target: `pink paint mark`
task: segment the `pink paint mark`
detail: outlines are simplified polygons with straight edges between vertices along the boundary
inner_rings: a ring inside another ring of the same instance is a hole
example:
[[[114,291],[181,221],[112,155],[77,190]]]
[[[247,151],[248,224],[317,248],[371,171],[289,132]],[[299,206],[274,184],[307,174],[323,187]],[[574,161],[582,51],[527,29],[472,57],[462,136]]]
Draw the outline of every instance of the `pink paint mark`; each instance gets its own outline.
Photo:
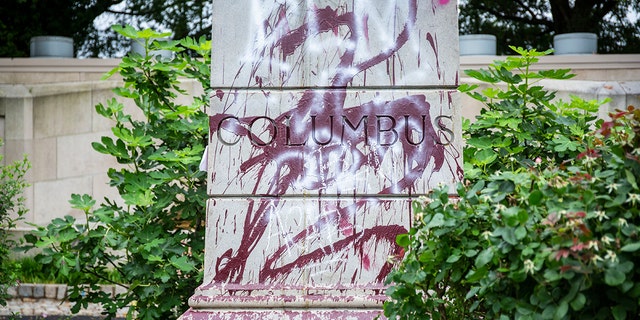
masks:
[[[363,258],[362,256],[362,261],[363,267],[365,270],[369,270],[371,268],[371,264],[370,259],[368,254],[364,254]]]
[[[365,37],[367,43],[369,43],[369,36],[368,21],[369,17],[368,15],[364,15],[362,19],[363,21],[362,23],[363,27],[363,31],[364,39]]]
[[[216,89],[215,96],[220,99],[221,102],[224,96],[224,92],[222,90],[218,89],[217,91]]]
[[[440,66],[438,52],[438,48],[437,39],[435,39],[433,35],[429,32],[428,31],[426,38],[434,52],[436,57],[436,68],[438,76],[440,79],[442,76],[441,68]]]

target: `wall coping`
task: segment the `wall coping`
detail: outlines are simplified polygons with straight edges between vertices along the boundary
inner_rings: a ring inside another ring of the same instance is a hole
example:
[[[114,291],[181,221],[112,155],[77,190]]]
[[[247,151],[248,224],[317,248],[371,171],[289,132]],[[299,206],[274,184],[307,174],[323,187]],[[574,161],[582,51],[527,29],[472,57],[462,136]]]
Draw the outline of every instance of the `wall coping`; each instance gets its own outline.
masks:
[[[70,58],[0,58],[0,73],[11,72],[28,72],[49,73],[58,72],[62,73],[85,72],[107,72],[118,65],[122,59],[116,58],[103,59],[97,58],[76,59]],[[533,66],[537,69],[546,69],[557,68],[557,65],[561,65],[565,68],[594,70],[595,69],[640,69],[640,54],[596,54],[592,55],[551,55],[539,57],[539,63]],[[503,59],[507,56],[460,56],[460,69],[475,69],[484,67],[496,60]]]
[[[102,73],[107,72],[116,67],[120,63],[121,59],[112,58],[108,59],[92,58],[83,59],[67,58],[0,58],[0,73],[18,72],[31,73],[62,73],[97,72]]]
[[[606,70],[619,69],[640,69],[640,54],[589,54],[587,55],[551,55],[539,57],[539,62],[531,68],[535,70],[542,70],[558,68],[559,64],[563,68],[587,70],[595,70],[602,69]],[[460,63],[461,69],[477,69],[485,67],[489,64],[496,60],[501,60],[508,56],[460,56]]]
[[[121,84],[121,82],[114,80],[93,80],[89,81],[77,81],[71,82],[49,83],[23,84],[0,84],[0,98],[30,98],[72,93],[83,92],[99,89],[111,89]]]
[[[19,99],[41,97],[56,95],[91,91],[96,90],[112,89],[122,85],[122,81],[118,80],[88,80],[86,81],[79,81],[52,83],[17,84],[6,84],[0,83],[0,98],[15,98]],[[183,84],[195,83],[198,80],[192,79],[181,79]]]

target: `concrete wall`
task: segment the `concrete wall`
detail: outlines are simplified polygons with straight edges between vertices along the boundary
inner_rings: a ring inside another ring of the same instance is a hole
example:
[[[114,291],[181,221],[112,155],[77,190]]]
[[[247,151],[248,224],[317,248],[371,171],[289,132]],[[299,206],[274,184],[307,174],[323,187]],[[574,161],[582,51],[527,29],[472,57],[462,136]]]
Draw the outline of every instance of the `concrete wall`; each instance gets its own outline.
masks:
[[[82,221],[85,217],[80,210],[72,210],[68,202],[72,193],[89,194],[100,202],[104,197],[120,199],[116,189],[108,186],[107,168],[119,166],[112,157],[94,151],[90,143],[100,140],[101,136],[111,134],[112,121],[97,114],[94,107],[99,103],[103,103],[115,96],[111,90],[122,83],[115,76],[115,80],[99,80],[101,76],[119,63],[117,59],[0,59],[0,136],[5,143],[2,150],[5,163],[20,159],[26,153],[33,167],[26,176],[31,185],[25,192],[28,213],[17,229],[30,229],[27,223],[46,225],[54,218],[70,214]],[[190,92],[201,94],[202,90],[192,80],[183,85]],[[120,99],[134,116],[139,113],[132,101]]]
[[[118,59],[46,59],[25,58],[21,59],[0,59],[0,137],[7,143],[0,150],[5,157],[5,162],[19,159],[26,153],[33,165],[27,176],[31,186],[26,191],[28,213],[25,222],[45,224],[54,218],[70,214],[82,219],[81,213],[71,210],[68,202],[71,193],[89,193],[97,199],[117,197],[117,192],[108,186],[107,169],[117,165],[112,158],[95,152],[91,147],[91,142],[99,140],[102,135],[109,134],[111,123],[95,113],[94,105],[112,97],[111,89],[118,84],[117,80],[99,81],[100,77],[119,63]],[[543,69],[571,68],[577,75],[575,79],[564,81],[552,81],[544,84],[558,91],[560,97],[576,94],[590,99],[608,97],[613,98],[607,107],[610,111],[631,104],[640,107],[640,55],[543,56],[537,67]],[[485,67],[488,63],[504,57],[486,56],[462,56],[460,70]],[[481,106],[471,99],[463,96],[463,117],[473,117]],[[472,82],[461,71],[460,78],[461,83]],[[188,90],[197,90],[195,84],[187,84]],[[29,228],[23,222],[19,228]]]
[[[570,69],[576,76],[569,80],[546,80],[539,83],[548,90],[557,91],[556,98],[569,101],[571,95],[576,95],[589,100],[593,99],[600,100],[607,98],[612,99],[600,111],[600,116],[606,118],[609,112],[619,109],[626,108],[629,104],[640,108],[640,54],[613,54],[611,55],[575,55],[547,56],[541,57],[539,62],[531,70]],[[481,83],[468,77],[464,74],[463,70],[486,68],[489,63],[505,57],[487,56],[460,56],[461,83]],[[472,118],[478,114],[482,107],[481,103],[465,95],[463,99],[463,117]]]
[[[111,96],[110,89],[117,83],[109,82],[86,81],[82,82],[51,83],[47,84],[0,85],[0,114],[5,118],[5,162],[19,159],[26,153],[33,167],[26,176],[31,185],[25,192],[29,212],[23,222],[47,224],[51,219],[69,214],[81,218],[80,212],[73,212],[68,203],[71,193],[87,193],[99,198],[115,195],[107,186],[106,168],[116,165],[110,157],[92,151],[91,141],[98,141],[101,135],[109,134],[111,124],[93,111],[93,105]],[[20,227],[27,226],[21,222]]]

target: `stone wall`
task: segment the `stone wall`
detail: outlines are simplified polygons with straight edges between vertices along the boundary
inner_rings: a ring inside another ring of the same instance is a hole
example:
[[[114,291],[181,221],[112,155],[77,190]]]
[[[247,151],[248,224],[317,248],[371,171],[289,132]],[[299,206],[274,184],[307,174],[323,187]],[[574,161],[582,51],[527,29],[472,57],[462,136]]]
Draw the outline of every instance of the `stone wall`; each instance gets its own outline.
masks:
[[[86,81],[59,83],[12,85],[0,85],[0,115],[4,117],[5,129],[3,140],[5,141],[5,161],[12,161],[20,158],[23,154],[27,154],[33,168],[27,173],[27,178],[31,185],[25,193],[29,210],[25,220],[20,224],[23,228],[26,222],[42,225],[48,223],[51,219],[69,214],[81,219],[80,212],[73,212],[67,202],[71,193],[88,193],[99,198],[113,195],[107,187],[106,169],[117,164],[110,157],[94,152],[91,147],[91,142],[110,132],[110,123],[95,113],[92,106],[111,97],[110,89],[117,84],[113,81],[106,82]]]
[[[80,211],[72,209],[68,202],[72,193],[89,194],[99,201],[106,197],[117,200],[119,196],[116,189],[108,186],[107,168],[119,166],[114,158],[94,151],[90,143],[100,140],[101,136],[111,134],[112,121],[104,118],[95,111],[95,105],[115,97],[111,89],[121,84],[117,77],[113,80],[100,80],[101,76],[120,63],[115,59],[0,59],[0,137],[5,143],[2,149],[5,163],[19,159],[26,154],[32,165],[26,176],[31,186],[25,190],[26,203],[29,210],[24,221],[19,223],[17,231],[25,231],[31,228],[28,224],[46,225],[54,218],[70,215],[82,221],[85,215]],[[182,86],[189,92],[199,95],[203,91],[195,81],[186,81]],[[120,99],[134,116],[139,113],[131,101]]]
[[[27,154],[33,166],[27,175],[31,186],[26,191],[28,213],[25,222],[45,224],[54,218],[69,214],[82,219],[82,214],[71,209],[68,203],[71,193],[89,193],[97,199],[117,197],[117,192],[108,186],[107,169],[118,164],[111,158],[96,152],[91,148],[91,142],[99,140],[100,136],[110,133],[110,123],[95,112],[94,105],[113,97],[111,89],[118,84],[118,80],[100,81],[100,77],[119,63],[118,59],[47,59],[26,58],[22,59],[0,59],[0,136],[7,144],[0,149],[7,161],[16,160]],[[570,68],[578,75],[573,80],[545,82],[550,88],[560,91],[558,97],[566,97],[570,94],[577,94],[587,98],[612,97],[607,110],[624,107],[630,103],[640,107],[640,55],[583,55],[577,56],[552,56],[542,57],[538,69]],[[489,56],[463,56],[461,60],[460,70],[485,67],[488,63],[503,57]],[[463,96],[462,114],[466,117],[472,117],[481,108],[473,99]],[[460,82],[472,82],[461,73]],[[22,222],[18,229],[25,230],[30,227]],[[192,92],[196,89],[194,84],[185,84]]]
[[[609,112],[619,109],[626,108],[629,104],[640,108],[640,54],[613,54],[611,55],[576,55],[548,56],[540,57],[540,61],[531,69],[536,70],[563,69],[571,69],[576,76],[569,80],[546,80],[539,83],[548,90],[557,92],[556,98],[570,101],[572,95],[576,95],[586,99],[602,100],[606,98],[611,100],[600,109],[600,116],[606,118]],[[462,70],[486,68],[493,61],[505,57],[487,56],[461,56],[461,83],[480,83],[476,80],[465,76]],[[466,95],[463,98],[463,117],[472,118],[482,109],[482,104]]]

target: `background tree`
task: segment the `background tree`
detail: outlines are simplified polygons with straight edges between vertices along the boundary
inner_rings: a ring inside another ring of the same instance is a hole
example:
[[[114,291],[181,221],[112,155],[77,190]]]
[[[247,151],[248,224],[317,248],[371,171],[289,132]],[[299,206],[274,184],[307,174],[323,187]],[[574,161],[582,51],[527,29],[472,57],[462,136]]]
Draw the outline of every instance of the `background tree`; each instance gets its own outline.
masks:
[[[127,40],[113,32],[109,27],[113,24],[128,24],[138,28],[151,28],[161,31],[170,31],[173,39],[180,39],[188,36],[198,38],[203,35],[209,36],[211,24],[211,1],[206,0],[28,0],[3,0],[0,4],[0,57],[20,57],[29,55],[29,38],[39,35],[57,35],[73,37],[77,57],[118,57],[127,52],[130,44]],[[509,54],[508,44],[543,50],[551,48],[553,35],[566,32],[579,31],[598,33],[599,53],[621,53],[640,52],[640,25],[639,20],[640,0],[460,0],[460,30],[463,34],[474,33],[489,33],[498,36],[498,54]]]
[[[114,57],[121,56],[128,51],[131,42],[110,29],[111,24],[128,24],[138,28],[151,28],[165,32],[171,32],[173,40],[188,37],[198,38],[203,35],[210,36],[211,1],[206,0],[63,0],[2,0],[0,4],[0,40],[0,57],[22,57],[29,56],[29,43],[31,36],[54,35],[72,37],[77,57]]]
[[[106,0],[102,1],[84,0],[5,0],[0,3],[0,39],[4,39],[0,45],[0,56],[18,57],[29,55],[29,43],[31,36],[52,35],[72,37],[76,46],[84,41],[90,33],[95,32],[93,25],[94,19],[107,10],[110,6],[121,1],[118,0]]]
[[[459,21],[461,34],[482,33],[487,33],[496,35],[498,39],[498,46],[497,50],[499,54],[506,54],[511,53],[507,45],[512,45],[543,50],[553,47],[553,35],[570,32],[592,32],[598,34],[598,53],[625,53],[640,52],[640,26],[638,15],[640,8],[640,0],[479,0],[461,0]]]

